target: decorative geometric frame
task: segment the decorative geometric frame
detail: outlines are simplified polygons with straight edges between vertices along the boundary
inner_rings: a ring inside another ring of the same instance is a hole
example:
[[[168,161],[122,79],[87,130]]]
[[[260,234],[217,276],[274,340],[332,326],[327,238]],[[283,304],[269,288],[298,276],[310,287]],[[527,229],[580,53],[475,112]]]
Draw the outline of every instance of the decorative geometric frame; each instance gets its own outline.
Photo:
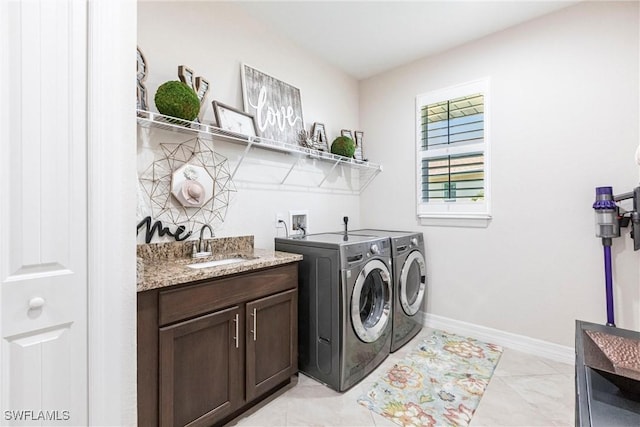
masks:
[[[195,231],[198,225],[211,224],[214,228],[223,223],[230,200],[230,193],[236,191],[232,179],[227,158],[214,152],[212,142],[199,138],[193,138],[180,143],[161,143],[162,158],[154,161],[145,171],[140,174],[139,181],[144,192],[148,198],[154,220],[158,220],[178,226],[183,224],[188,230]],[[171,185],[173,173],[180,168],[188,164],[204,168],[213,179],[213,197],[201,206],[191,207],[186,207],[173,197]]]

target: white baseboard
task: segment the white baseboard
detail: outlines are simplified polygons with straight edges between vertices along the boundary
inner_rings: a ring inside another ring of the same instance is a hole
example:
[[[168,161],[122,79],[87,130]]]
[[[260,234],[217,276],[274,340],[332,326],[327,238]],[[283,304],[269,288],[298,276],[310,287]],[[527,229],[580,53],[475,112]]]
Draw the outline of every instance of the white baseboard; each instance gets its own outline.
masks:
[[[573,347],[568,347],[529,337],[469,323],[461,321],[427,313],[424,319],[424,325],[429,328],[438,329],[470,337],[526,353],[564,363],[571,364],[575,364],[575,351]]]

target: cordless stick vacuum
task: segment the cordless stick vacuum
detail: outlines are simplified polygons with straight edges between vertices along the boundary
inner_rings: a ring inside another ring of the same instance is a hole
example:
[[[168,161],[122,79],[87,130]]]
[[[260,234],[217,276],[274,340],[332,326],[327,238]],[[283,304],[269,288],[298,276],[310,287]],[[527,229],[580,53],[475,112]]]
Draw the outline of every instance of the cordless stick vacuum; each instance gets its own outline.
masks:
[[[615,327],[614,315],[612,270],[611,259],[611,251],[612,239],[620,236],[620,226],[625,227],[629,225],[631,219],[632,227],[630,235],[634,241],[634,250],[640,250],[640,215],[638,211],[638,204],[640,201],[640,187],[636,187],[632,192],[626,193],[616,196],[613,195],[612,187],[596,187],[596,199],[593,205],[596,217],[596,236],[602,239],[602,243],[604,251],[605,282],[606,298],[607,320],[607,326]],[[633,210],[628,212],[623,210],[617,206],[616,202],[628,199],[633,199]],[[624,213],[620,213],[621,209]]]
[[[596,217],[596,236],[602,239],[602,243],[604,250],[605,284],[606,295],[607,325],[615,327],[614,317],[613,296],[613,285],[611,259],[611,251],[612,239],[620,236],[618,217],[618,208],[614,200],[613,195],[612,187],[596,187],[596,200],[593,205]]]

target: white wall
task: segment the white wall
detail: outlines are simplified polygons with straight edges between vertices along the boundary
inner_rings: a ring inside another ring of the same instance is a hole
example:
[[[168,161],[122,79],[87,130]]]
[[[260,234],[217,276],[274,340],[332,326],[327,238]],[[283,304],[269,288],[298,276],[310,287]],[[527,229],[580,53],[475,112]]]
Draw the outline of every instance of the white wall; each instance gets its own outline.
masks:
[[[324,122],[330,142],[343,128],[355,129],[359,128],[358,103],[358,82],[343,72],[317,59],[257,22],[235,5],[224,2],[144,2],[138,2],[138,45],[145,56],[149,71],[146,84],[151,108],[156,111],[153,98],[158,86],[168,80],[177,80],[177,66],[186,65],[209,81],[211,86],[206,102],[204,122],[214,121],[211,101],[215,100],[242,109],[240,66],[244,62],[300,89],[305,123],[308,130],[314,122]],[[352,226],[358,226],[360,198],[349,191],[349,170],[340,167],[320,190],[314,186],[327,170],[328,164],[304,158],[284,186],[278,184],[296,158],[255,149],[239,171],[235,183],[238,191],[233,193],[224,224],[215,224],[217,236],[254,234],[256,247],[271,248],[276,234],[283,236],[284,232],[275,228],[276,213],[286,213],[290,210],[309,209],[310,232],[340,230],[343,215],[349,215]],[[164,135],[149,142],[138,139],[138,170],[144,169],[152,160],[159,142],[178,142],[180,137]],[[216,143],[216,152],[228,157],[233,168],[243,148],[226,143]],[[149,213],[144,208],[139,211],[139,219]],[[348,191],[326,191],[326,187]]]
[[[565,345],[572,346],[575,318],[602,323],[606,320],[601,243],[595,236],[592,205],[596,186],[612,185],[616,194],[629,191],[638,184],[638,168],[633,159],[639,140],[639,11],[637,2],[613,3],[587,2],[360,82],[360,125],[367,135],[365,151],[373,158],[384,158],[384,171],[361,196],[362,225],[423,231],[426,239],[429,287],[428,312],[446,317]],[[415,152],[414,107],[415,95],[487,76],[491,77],[492,137],[492,220],[488,228],[432,227],[419,226],[415,213]],[[640,330],[639,253],[635,252],[626,234],[613,242],[617,324],[621,327]]]
[[[612,185],[617,193],[629,191],[638,184],[638,170],[632,158],[639,140],[638,119],[638,3],[583,3],[359,83],[267,29],[232,4],[218,2],[138,2],[138,44],[146,56],[149,73],[147,85],[151,103],[157,86],[165,81],[177,79],[177,65],[187,65],[212,83],[204,121],[212,121],[211,99],[241,108],[240,63],[245,62],[301,89],[306,128],[316,121],[326,123],[330,140],[343,128],[364,129],[367,158],[383,160],[384,170],[360,196],[315,190],[304,181],[312,182],[325,166],[303,159],[305,173],[294,173],[286,186],[255,182],[254,171],[277,177],[287,170],[290,160],[261,150],[254,152],[239,174],[225,222],[215,230],[219,236],[254,234],[259,247],[271,247],[276,233],[275,214],[293,209],[309,209],[312,232],[340,229],[342,216],[349,215],[350,225],[419,230],[425,232],[429,270],[429,312],[434,314],[570,346],[573,342],[573,323],[576,318],[603,323],[605,318],[602,248],[594,233],[592,205],[596,186]],[[414,108],[415,95],[488,75],[492,83],[493,220],[487,228],[420,227],[415,215]],[[640,298],[638,253],[633,252],[628,236],[614,241],[614,274],[618,326],[640,330]],[[234,162],[241,147],[222,143],[215,148]],[[139,144],[139,164],[151,152]]]
[[[89,371],[88,384],[89,426],[135,426],[137,421],[136,340],[136,287],[135,240],[131,233],[136,196],[132,181],[135,175],[135,148],[132,144],[136,130],[132,117],[135,113],[135,80],[132,79],[136,38],[136,2],[132,0],[88,2],[88,135],[88,246],[88,295],[86,309],[88,317],[88,355]],[[55,19],[52,14],[46,19]]]

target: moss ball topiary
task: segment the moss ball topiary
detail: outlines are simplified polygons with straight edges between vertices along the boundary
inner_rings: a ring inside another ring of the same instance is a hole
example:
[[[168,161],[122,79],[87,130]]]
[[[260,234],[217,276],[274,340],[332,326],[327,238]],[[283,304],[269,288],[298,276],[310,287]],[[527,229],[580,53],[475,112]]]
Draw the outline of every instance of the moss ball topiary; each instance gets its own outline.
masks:
[[[340,155],[346,157],[350,158],[354,156],[355,151],[356,147],[355,142],[350,138],[345,136],[341,136],[336,138],[333,142],[331,146],[331,153]]]
[[[179,118],[191,121],[197,117],[200,109],[200,103],[198,97],[192,88],[185,84],[179,81],[169,81],[162,84],[158,89],[154,98],[155,104],[159,112],[165,115]]]

